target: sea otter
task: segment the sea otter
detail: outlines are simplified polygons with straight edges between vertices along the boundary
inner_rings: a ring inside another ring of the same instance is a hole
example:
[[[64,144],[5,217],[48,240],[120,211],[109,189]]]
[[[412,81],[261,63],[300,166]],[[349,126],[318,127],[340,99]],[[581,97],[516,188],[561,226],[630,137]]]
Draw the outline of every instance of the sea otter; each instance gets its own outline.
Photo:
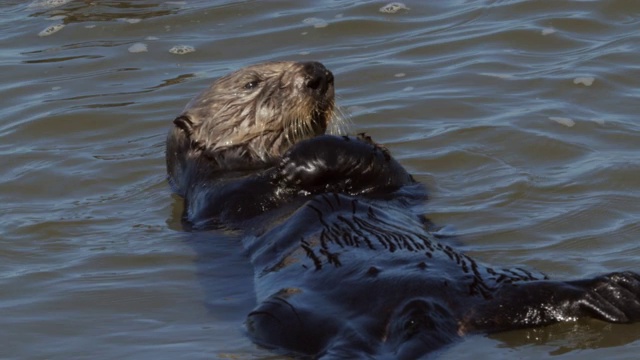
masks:
[[[340,136],[324,135],[334,111],[334,79],[332,73],[318,62],[273,62],[245,67],[218,80],[188,104],[183,113],[175,119],[167,140],[167,161],[169,184],[185,201],[184,224],[194,231],[223,226],[243,232],[243,245],[255,270],[255,288],[258,305],[248,314],[244,324],[249,337],[258,344],[304,358],[339,359],[369,358],[417,359],[465,335],[480,332],[492,332],[543,325],[586,317],[617,323],[640,321],[640,274],[622,271],[584,280],[553,281],[541,274],[524,269],[486,266],[450,246],[433,232],[433,225],[418,209],[427,198],[425,189],[391,155],[389,151],[366,136]]]

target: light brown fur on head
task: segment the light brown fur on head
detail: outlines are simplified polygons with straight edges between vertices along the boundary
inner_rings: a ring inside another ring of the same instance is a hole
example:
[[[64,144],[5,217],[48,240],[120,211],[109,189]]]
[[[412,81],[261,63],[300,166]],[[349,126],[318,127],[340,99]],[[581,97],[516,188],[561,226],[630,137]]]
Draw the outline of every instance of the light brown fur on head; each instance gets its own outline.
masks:
[[[226,169],[232,169],[268,163],[279,157],[295,143],[324,133],[333,115],[334,105],[334,92],[333,75],[322,64],[315,62],[271,62],[248,66],[216,80],[210,87],[189,102],[182,114],[174,122],[175,126],[169,134],[167,160],[169,165],[176,160],[183,165],[187,158],[205,157],[214,161],[213,166]]]

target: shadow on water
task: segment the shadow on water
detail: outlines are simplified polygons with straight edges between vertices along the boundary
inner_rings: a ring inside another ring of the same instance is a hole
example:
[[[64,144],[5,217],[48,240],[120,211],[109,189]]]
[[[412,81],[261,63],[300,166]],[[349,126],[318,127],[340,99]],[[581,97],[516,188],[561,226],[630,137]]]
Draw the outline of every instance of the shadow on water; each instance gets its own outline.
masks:
[[[243,249],[242,242],[242,234],[238,231],[216,229],[204,231],[185,231],[181,220],[184,203],[180,197],[173,195],[173,199],[170,216],[167,220],[168,227],[173,230],[182,231],[184,240],[194,251],[197,277],[205,295],[204,302],[206,306],[213,314],[225,316],[225,321],[229,320],[241,323],[242,319],[238,318],[238,314],[247,313],[256,305],[255,293],[253,285],[253,268]],[[234,307],[233,311],[223,311],[229,307]]]
[[[210,317],[207,321],[223,323],[230,327],[229,331],[237,332],[240,336],[243,332],[242,325],[244,320],[243,316],[249,313],[256,305],[253,267],[243,249],[241,232],[237,231],[218,229],[203,231],[185,231],[181,220],[183,208],[183,200],[177,196],[173,195],[172,209],[167,222],[168,227],[174,230],[181,231],[183,240],[194,252],[194,262],[196,278],[203,294],[202,303],[207,308],[207,312]],[[282,357],[271,357],[265,352],[268,357],[259,358],[277,359]],[[222,357],[229,354],[217,354]],[[252,359],[256,355],[251,355]]]
[[[196,255],[195,262],[197,278],[204,291],[204,302],[207,307],[216,317],[223,316],[226,321],[231,320],[239,324],[244,320],[237,315],[241,313],[247,313],[255,307],[256,303],[253,284],[253,268],[242,250],[241,236],[214,230],[209,231],[185,233],[187,243],[193,248]],[[225,309],[233,307],[233,311],[225,311]]]
[[[607,323],[589,319],[582,319],[574,323],[560,323],[545,327],[526,329],[490,335],[490,338],[499,341],[499,347],[515,349],[534,346],[544,346],[549,355],[553,356],[574,353],[584,350],[594,350],[621,346],[633,343],[638,340],[638,324],[623,325]]]

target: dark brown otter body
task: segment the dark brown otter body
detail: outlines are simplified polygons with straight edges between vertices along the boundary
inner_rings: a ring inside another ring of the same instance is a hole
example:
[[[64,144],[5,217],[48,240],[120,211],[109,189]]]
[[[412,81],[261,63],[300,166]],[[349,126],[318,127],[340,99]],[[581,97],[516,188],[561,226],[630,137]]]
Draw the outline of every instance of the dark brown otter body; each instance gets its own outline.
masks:
[[[416,359],[468,333],[500,331],[591,317],[606,321],[624,323],[640,320],[640,275],[628,271],[584,280],[560,282],[523,269],[487,267],[446,245],[429,231],[430,225],[416,209],[426,199],[425,190],[387,152],[366,137],[341,137],[322,135],[331,115],[333,104],[333,76],[319,63],[270,63],[246,68],[219,81],[188,106],[184,114],[177,118],[167,141],[167,160],[170,183],[186,199],[185,221],[190,227],[229,226],[246,231],[243,243],[255,268],[255,286],[259,305],[246,317],[246,331],[255,342],[306,357],[321,358],[375,358]],[[228,102],[244,103],[251,110],[217,111]],[[252,93],[254,77],[268,79],[256,93]],[[270,114],[274,118],[254,120],[257,114]],[[264,121],[272,125],[254,128]],[[233,124],[249,124],[235,130]],[[224,98],[217,97],[224,90]]]

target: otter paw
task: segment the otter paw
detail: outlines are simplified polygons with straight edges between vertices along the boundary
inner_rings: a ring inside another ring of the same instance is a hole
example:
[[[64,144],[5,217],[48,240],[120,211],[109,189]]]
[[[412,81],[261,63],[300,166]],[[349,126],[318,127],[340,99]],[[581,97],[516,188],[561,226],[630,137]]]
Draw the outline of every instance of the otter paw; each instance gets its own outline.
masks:
[[[299,143],[283,156],[278,168],[278,179],[281,185],[287,188],[303,190],[311,193],[324,192],[345,192],[350,193],[358,190],[359,183],[366,170],[374,166],[376,147],[357,138],[330,136],[326,135],[313,138]],[[371,182],[368,177],[366,182]]]
[[[283,156],[278,167],[278,180],[288,187],[313,188],[320,187],[324,184],[330,183],[336,180],[339,175],[341,158],[340,153],[344,151],[341,148],[341,143],[348,140],[331,136],[321,136],[298,143]]]
[[[300,142],[290,149],[282,158],[278,167],[276,181],[281,188],[292,190],[304,191],[308,193],[337,192],[355,195],[376,192],[392,191],[403,185],[414,182],[410,175],[391,157],[386,149],[377,145],[369,138],[363,135],[356,137],[341,137],[325,135]]]

